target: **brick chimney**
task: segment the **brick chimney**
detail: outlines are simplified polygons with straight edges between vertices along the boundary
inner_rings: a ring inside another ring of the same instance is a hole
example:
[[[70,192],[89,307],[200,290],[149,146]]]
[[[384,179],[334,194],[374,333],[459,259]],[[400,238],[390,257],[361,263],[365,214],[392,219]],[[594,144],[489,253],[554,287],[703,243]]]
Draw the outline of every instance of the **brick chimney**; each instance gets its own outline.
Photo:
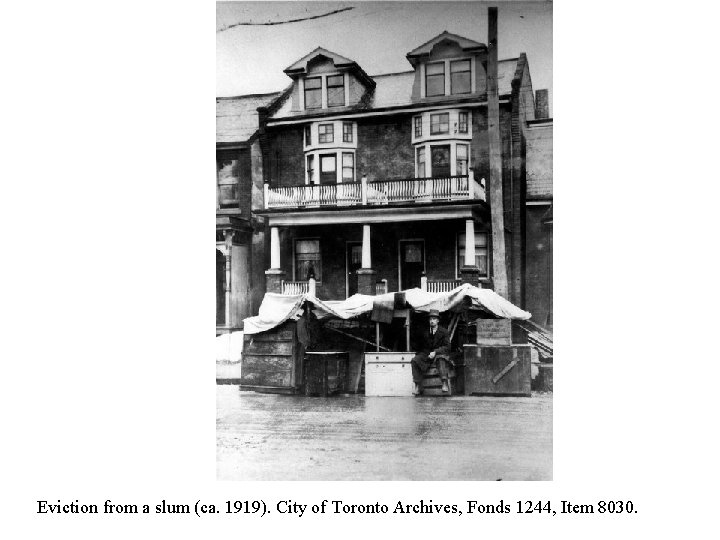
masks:
[[[535,119],[545,119],[549,118],[549,112],[548,89],[540,89],[535,92]]]

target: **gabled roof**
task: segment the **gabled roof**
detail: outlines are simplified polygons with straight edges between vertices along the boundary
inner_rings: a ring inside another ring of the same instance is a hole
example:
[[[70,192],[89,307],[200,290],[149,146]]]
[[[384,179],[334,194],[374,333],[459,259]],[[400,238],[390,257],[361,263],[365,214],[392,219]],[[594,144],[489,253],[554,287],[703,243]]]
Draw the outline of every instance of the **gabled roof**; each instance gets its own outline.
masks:
[[[303,72],[306,70],[308,62],[318,56],[322,55],[332,60],[337,67],[347,67],[356,64],[354,61],[338,54],[318,46],[317,48],[312,51],[285,69],[284,72],[290,74],[290,73]]]
[[[356,62],[350,59],[321,47],[317,47],[316,49],[295,62],[283,71],[289,76],[306,74],[308,63],[318,57],[324,57],[330,59],[337,68],[352,70],[366,85],[370,87],[374,86],[374,82]]]
[[[445,31],[427,42],[421,45],[406,55],[409,61],[418,57],[430,54],[433,48],[438,44],[444,41],[451,41],[457,43],[464,51],[481,52],[488,50],[485,44]]]
[[[233,97],[222,97],[216,98],[216,143],[244,143],[249,141],[258,129],[259,126],[257,108],[268,105],[282,93],[279,92],[264,94],[256,94]]]

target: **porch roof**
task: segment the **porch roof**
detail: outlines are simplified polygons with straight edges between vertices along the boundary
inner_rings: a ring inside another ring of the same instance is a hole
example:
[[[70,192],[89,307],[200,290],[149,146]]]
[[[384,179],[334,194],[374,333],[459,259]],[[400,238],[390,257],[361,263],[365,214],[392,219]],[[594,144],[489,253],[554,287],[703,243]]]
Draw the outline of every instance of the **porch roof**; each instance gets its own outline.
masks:
[[[456,219],[476,219],[481,220],[486,214],[487,204],[483,201],[474,201],[471,205],[463,201],[459,204],[451,202],[425,205],[411,204],[403,206],[376,206],[364,207],[360,206],[334,207],[327,209],[307,209],[290,211],[283,209],[273,211],[257,212],[257,214],[268,217],[268,226],[288,226],[338,224],[349,224],[360,223],[365,224]]]

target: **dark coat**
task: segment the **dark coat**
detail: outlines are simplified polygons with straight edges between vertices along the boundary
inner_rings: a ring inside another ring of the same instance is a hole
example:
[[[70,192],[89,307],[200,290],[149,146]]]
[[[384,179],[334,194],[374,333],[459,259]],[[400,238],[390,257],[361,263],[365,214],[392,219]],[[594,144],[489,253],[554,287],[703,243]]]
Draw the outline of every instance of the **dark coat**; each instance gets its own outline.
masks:
[[[434,350],[436,354],[443,355],[447,355],[450,351],[449,333],[445,328],[438,326],[435,335],[431,335],[429,327],[423,331],[419,341],[419,351],[417,352],[428,354]]]

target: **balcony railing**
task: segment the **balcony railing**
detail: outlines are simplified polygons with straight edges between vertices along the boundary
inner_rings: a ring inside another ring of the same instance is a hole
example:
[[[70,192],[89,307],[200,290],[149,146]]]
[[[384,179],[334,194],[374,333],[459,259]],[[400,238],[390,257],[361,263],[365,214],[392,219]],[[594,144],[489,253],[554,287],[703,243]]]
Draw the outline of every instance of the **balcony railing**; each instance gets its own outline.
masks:
[[[368,181],[364,178],[359,182],[332,184],[288,186],[271,188],[265,184],[265,209],[307,208],[337,206],[372,206],[399,203],[425,203],[462,200],[485,200],[485,187],[483,181],[475,181],[472,172],[468,175],[463,175],[429,178],[393,180]]]

